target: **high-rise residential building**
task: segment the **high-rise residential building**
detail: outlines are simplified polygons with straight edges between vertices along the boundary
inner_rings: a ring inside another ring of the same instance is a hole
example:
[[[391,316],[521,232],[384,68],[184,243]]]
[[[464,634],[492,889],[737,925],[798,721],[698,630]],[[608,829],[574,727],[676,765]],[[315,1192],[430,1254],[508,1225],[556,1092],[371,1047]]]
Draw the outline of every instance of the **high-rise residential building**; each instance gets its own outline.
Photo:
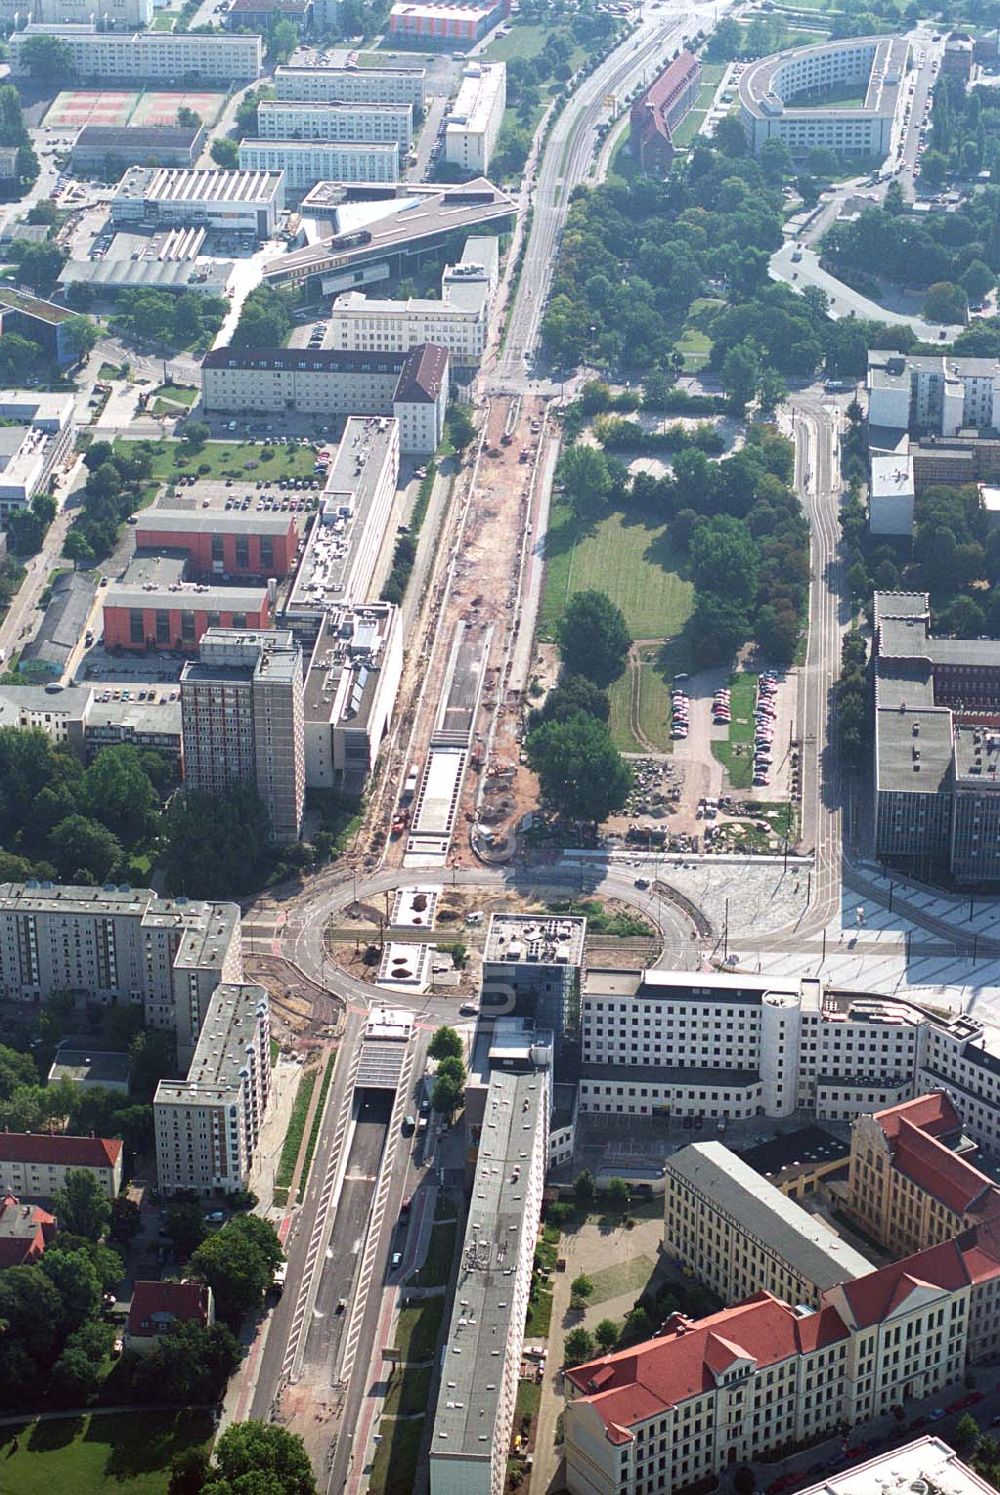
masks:
[[[1000,1188],[970,1161],[976,1148],[964,1138],[961,1119],[951,1099],[940,1089],[878,1113],[859,1117],[852,1125],[849,1181],[845,1206],[866,1232],[892,1252],[907,1254],[955,1237],[964,1230],[988,1220],[1000,1221]]]
[[[10,44],[11,73],[23,77],[31,71],[23,50],[34,36],[49,35],[59,38],[70,54],[74,77],[82,79],[175,80],[188,79],[241,85],[255,81],[262,72],[263,42],[260,36],[197,35],[152,31],[132,33],[99,29],[96,24],[31,24],[12,33]]]
[[[185,781],[191,788],[217,794],[233,783],[253,784],[267,809],[272,835],[278,841],[297,839],[301,829],[305,790],[302,650],[291,633],[283,630],[260,632],[212,628],[202,636],[199,661],[186,664],[181,677],[182,728]]]
[[[186,1063],[195,1046],[211,996],[219,982],[240,981],[242,974],[239,906],[157,896],[152,890],[110,886],[95,888],[40,883],[0,884],[0,992],[7,1000],[39,1000],[58,992],[76,994],[82,1002],[110,1005],[142,1004],[146,1025],[176,1030],[179,1062]]]
[[[223,983],[213,995],[185,1081],[160,1081],[154,1099],[154,1122],[159,1189],[167,1195],[191,1189],[203,1197],[246,1189],[270,1092],[270,1034],[267,990],[258,985]]]
[[[275,94],[278,100],[388,104],[408,103],[422,111],[426,101],[426,74],[424,68],[349,68],[331,59],[331,55],[304,48],[294,53],[288,63],[277,67],[274,73]]]

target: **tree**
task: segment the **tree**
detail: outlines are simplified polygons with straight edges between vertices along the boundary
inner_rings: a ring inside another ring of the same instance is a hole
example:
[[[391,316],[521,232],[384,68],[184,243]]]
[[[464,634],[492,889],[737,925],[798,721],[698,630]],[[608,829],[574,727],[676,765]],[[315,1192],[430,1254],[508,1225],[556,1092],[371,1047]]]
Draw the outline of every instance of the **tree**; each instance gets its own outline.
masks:
[[[181,105],[177,112],[176,122],[178,127],[183,128],[197,128],[201,126],[202,122],[201,116],[187,105]]]
[[[206,1282],[214,1291],[219,1317],[225,1321],[235,1323],[247,1312],[259,1309],[273,1280],[273,1263],[251,1235],[236,1228],[246,1220],[240,1217],[203,1241],[192,1254],[189,1264],[190,1273]]]
[[[574,1181],[574,1192],[576,1204],[581,1210],[586,1211],[592,1208],[595,1199],[596,1189],[594,1177],[590,1170],[583,1169]]]
[[[941,152],[932,148],[924,153],[920,163],[920,175],[923,186],[928,187],[936,191],[943,185],[948,173],[948,158]]]
[[[720,373],[722,385],[735,408],[741,412],[756,393],[762,377],[762,366],[758,349],[749,339],[745,339],[726,352]]]
[[[438,1062],[437,1076],[444,1076],[452,1080],[459,1086],[464,1086],[467,1076],[466,1067],[462,1060],[456,1057],[450,1056]]]
[[[115,455],[113,445],[106,440],[101,439],[93,442],[86,450],[83,455],[83,463],[89,473],[95,472],[105,464],[110,463]]]
[[[316,1484],[302,1438],[275,1424],[265,1424],[256,1420],[232,1424],[219,1438],[214,1448],[214,1462],[202,1495],[235,1495],[239,1492],[268,1491],[273,1487],[286,1495],[317,1495]],[[272,1477],[269,1485],[262,1482],[268,1476]]]
[[[194,1199],[175,1199],[168,1205],[164,1218],[164,1228],[180,1261],[186,1261],[201,1244],[208,1234],[201,1205]]]
[[[121,860],[121,845],[112,832],[96,821],[75,813],[62,821],[53,829],[48,839],[49,849],[62,878],[68,882],[80,882],[92,878],[94,883],[104,883]]]
[[[758,156],[762,172],[769,183],[778,184],[791,176],[793,163],[791,154],[785,142],[778,137],[764,141]]]
[[[293,325],[289,296],[268,286],[259,286],[247,296],[231,342],[233,348],[252,347],[281,347]]]
[[[617,1322],[609,1318],[604,1318],[597,1323],[594,1330],[594,1337],[598,1345],[606,1352],[613,1350],[619,1339],[620,1328]]]
[[[14,255],[18,264],[18,281],[36,291],[39,295],[48,296],[53,290],[67,257],[65,250],[52,241],[33,243],[15,240]]]
[[[476,430],[469,405],[456,402],[449,407],[447,418],[448,433],[453,446],[460,452],[465,450],[475,437]]]
[[[628,1210],[631,1200],[631,1190],[627,1181],[619,1177],[614,1177],[609,1182],[605,1192],[609,1206],[617,1213],[623,1214]]]
[[[141,1229],[141,1215],[139,1207],[134,1201],[125,1195],[118,1195],[112,1202],[112,1211],[108,1235],[110,1240],[126,1248]]]
[[[592,1295],[594,1288],[593,1281],[584,1273],[580,1273],[570,1284],[571,1297],[575,1299],[586,1300]]]
[[[972,260],[960,277],[960,284],[966,292],[970,302],[977,304],[982,303],[996,284],[997,276],[984,261],[979,258]]]
[[[277,63],[285,63],[298,44],[299,36],[298,28],[289,18],[283,18],[275,22],[271,31],[269,52]]]
[[[210,1456],[206,1449],[199,1447],[184,1449],[172,1459],[170,1466],[170,1479],[168,1487],[168,1495],[200,1495],[209,1476]]]
[[[218,796],[189,790],[174,796],[160,823],[163,846],[161,862],[170,890],[193,897],[208,896],[216,899],[253,888],[265,858],[269,836],[268,812],[253,786],[235,783]]]
[[[82,528],[71,527],[67,533],[62,552],[63,556],[73,562],[74,566],[91,564],[95,558],[93,549]]]
[[[955,1441],[960,1451],[965,1455],[973,1453],[981,1437],[981,1430],[978,1423],[970,1413],[964,1412],[957,1422],[954,1432]]]
[[[607,724],[610,714],[610,702],[607,693],[585,676],[563,672],[558,683],[548,694],[541,708],[531,713],[529,720],[529,730],[549,720],[564,721],[580,713],[592,716],[599,721]]]
[[[717,514],[697,527],[691,537],[689,548],[696,588],[701,592],[717,593],[744,605],[749,605],[755,598],[758,586],[759,558],[758,548],[745,522],[729,514]]]
[[[206,1327],[193,1322],[174,1324],[166,1335],[162,1336],[155,1351],[146,1358],[147,1384],[157,1399],[190,1404],[208,1403],[217,1400],[240,1364],[241,1354],[239,1344],[231,1330],[221,1323]]]
[[[718,23],[709,39],[706,49],[706,56],[712,61],[730,61],[741,56],[743,33],[738,21],[730,17],[723,17]]]
[[[185,423],[182,440],[188,451],[199,452],[211,435],[211,429],[208,424],[204,422],[189,420]]]
[[[74,361],[80,362],[90,353],[98,340],[99,335],[97,329],[91,320],[85,316],[79,315],[67,319],[62,327],[62,335],[73,355]]]
[[[600,685],[607,685],[623,672],[631,642],[631,636],[622,613],[605,593],[590,589],[575,593],[570,599],[556,628],[556,633],[563,665],[569,673],[581,675]]]
[[[63,1187],[54,1196],[55,1210],[60,1229],[96,1242],[108,1227],[111,1217],[111,1205],[95,1175],[87,1169],[68,1169],[65,1174]]]
[[[631,770],[616,748],[606,727],[595,719],[581,714],[563,722],[547,722],[530,733],[525,743],[529,765],[538,774],[542,799],[556,813],[574,821],[602,822],[625,805],[633,780]]]
[[[53,1283],[59,1295],[62,1307],[61,1320],[72,1330],[99,1316],[102,1288],[96,1268],[83,1252],[65,1249],[57,1244],[46,1250],[37,1267]]]
[[[239,146],[237,142],[227,137],[220,137],[213,140],[210,150],[212,160],[219,166],[225,169],[237,169],[239,162]]]
[[[449,1058],[456,1058],[461,1059],[464,1054],[464,1046],[461,1038],[455,1029],[448,1026],[442,1026],[437,1029],[433,1035],[428,1050],[430,1057],[439,1061]]]
[[[870,589],[868,574],[864,565],[860,562],[854,562],[849,569],[846,578],[849,592],[852,599],[858,602],[862,601],[868,597]]]
[[[432,1090],[431,1103],[435,1112],[449,1118],[461,1107],[463,1092],[462,1087],[451,1075],[441,1074],[436,1077]]]
[[[566,1366],[571,1368],[587,1361],[592,1357],[594,1350],[594,1339],[588,1330],[581,1325],[569,1331],[565,1338],[564,1345],[564,1362]]]
[[[953,324],[957,323],[964,324],[968,318],[968,302],[965,290],[961,287],[950,282],[941,281],[933,284],[929,287],[924,303],[924,315],[929,321]]]
[[[90,812],[127,844],[131,844],[151,830],[157,808],[157,796],[142,766],[139,753],[127,744],[102,749],[86,772],[86,795]]]
[[[25,38],[20,50],[21,63],[37,82],[46,83],[63,80],[73,75],[75,71],[71,47],[56,35],[39,34]]]
[[[607,456],[600,448],[588,445],[576,444],[565,449],[560,459],[556,474],[557,480],[564,484],[568,501],[577,515],[592,516],[606,504],[612,490],[612,476]]]
[[[21,1053],[5,1045],[0,1045],[0,1101],[7,1100],[20,1085],[37,1085],[39,1077],[33,1057],[27,1053]]]

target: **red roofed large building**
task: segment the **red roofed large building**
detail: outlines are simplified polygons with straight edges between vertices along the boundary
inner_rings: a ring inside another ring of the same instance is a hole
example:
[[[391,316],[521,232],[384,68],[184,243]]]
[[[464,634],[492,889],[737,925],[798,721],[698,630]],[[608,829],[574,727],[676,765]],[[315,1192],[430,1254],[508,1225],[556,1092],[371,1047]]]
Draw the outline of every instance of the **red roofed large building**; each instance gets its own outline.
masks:
[[[0,1191],[10,1191],[23,1197],[48,1199],[64,1186],[66,1170],[84,1169],[92,1173],[100,1184],[107,1198],[114,1199],[122,1185],[123,1142],[119,1139],[24,1133],[0,1132]]]
[[[633,104],[630,113],[630,145],[632,156],[646,173],[664,176],[669,173],[674,156],[673,134],[697,99],[700,86],[700,65],[697,58],[686,50],[681,50],[678,55],[653,83],[646,93]]]
[[[23,1203],[8,1192],[0,1198],[0,1268],[30,1264],[39,1258],[56,1233],[56,1218],[38,1206]]]
[[[908,1253],[949,1240],[972,1226],[1000,1216],[1000,1189],[958,1150],[962,1144],[962,1123],[949,1097],[937,1090],[873,1115],[860,1116],[853,1124],[847,1206],[863,1228],[893,1252]]]
[[[215,1322],[214,1299],[211,1288],[202,1283],[190,1281],[135,1281],[126,1324],[126,1345],[131,1350],[139,1352],[154,1348],[159,1337],[177,1323],[193,1322],[207,1328]]]
[[[1000,1256],[993,1254],[988,1230],[963,1242],[951,1241],[824,1292],[819,1308],[794,1307],[766,1292],[695,1323],[675,1314],[657,1338],[566,1372],[566,1487],[576,1495],[666,1495],[787,1444],[880,1416],[910,1398],[923,1398],[960,1379],[967,1363],[992,1352],[975,1334],[985,1299],[1000,1283]]]

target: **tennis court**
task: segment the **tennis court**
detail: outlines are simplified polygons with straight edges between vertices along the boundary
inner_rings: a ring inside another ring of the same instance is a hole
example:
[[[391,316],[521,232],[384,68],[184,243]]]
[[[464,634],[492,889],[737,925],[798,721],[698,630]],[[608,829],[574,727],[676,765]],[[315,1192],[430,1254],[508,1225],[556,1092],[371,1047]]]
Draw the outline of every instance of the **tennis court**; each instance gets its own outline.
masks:
[[[88,125],[115,127],[127,126],[139,96],[135,91],[128,92],[102,89],[61,91],[56,97],[44,118],[45,127],[66,130],[76,130]]]
[[[176,124],[178,111],[184,106],[195,112],[207,127],[215,123],[225,102],[226,93],[217,91],[180,91],[164,92],[148,91],[139,96],[129,121],[132,126],[172,126]]]

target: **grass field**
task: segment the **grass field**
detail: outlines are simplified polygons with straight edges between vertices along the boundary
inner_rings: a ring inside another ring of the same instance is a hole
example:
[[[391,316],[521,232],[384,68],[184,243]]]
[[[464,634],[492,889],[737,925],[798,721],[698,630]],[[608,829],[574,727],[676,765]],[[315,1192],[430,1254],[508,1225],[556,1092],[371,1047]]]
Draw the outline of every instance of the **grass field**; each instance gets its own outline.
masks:
[[[0,1489],[21,1495],[52,1495],[56,1492],[72,1491],[74,1495],[104,1495],[113,1488],[120,1495],[166,1495],[170,1479],[169,1462],[184,1449],[212,1445],[211,1419],[198,1413],[159,1414],[145,1411],[131,1414],[96,1415],[4,1426],[0,1431]]]
[[[531,1381],[519,1381],[515,1407],[515,1423],[523,1416],[537,1417],[540,1409],[541,1397],[541,1387]]]
[[[408,1281],[409,1285],[416,1287],[443,1287],[447,1285],[452,1264],[457,1228],[457,1222],[453,1220],[433,1225],[427,1256],[423,1265],[414,1272]]]
[[[530,1302],[526,1319],[525,1336],[530,1339],[547,1339],[550,1334],[553,1296],[552,1292],[544,1286],[540,1286],[535,1300]]]
[[[732,676],[729,683],[731,692],[731,719],[728,741],[712,742],[712,755],[728,770],[730,788],[745,789],[751,787],[753,758],[752,747],[754,736],[754,710],[757,680],[756,674],[742,672]]]
[[[723,303],[719,298],[699,297],[692,302],[675,345],[676,350],[683,354],[685,361],[685,372],[698,372],[707,365],[713,344],[707,328],[710,317]]]
[[[331,1053],[328,1058],[324,1072],[320,1091],[308,1139],[298,1191],[298,1199],[301,1203],[309,1176],[317,1142],[327,1095],[332,1078],[337,1054]]]
[[[274,1182],[276,1187],[287,1189],[291,1182],[300,1149],[308,1110],[318,1071],[313,1069],[301,1074],[290,1117]]]
[[[414,1487],[418,1456],[425,1420],[423,1416],[404,1420],[384,1417],[380,1425],[382,1440],[377,1447],[368,1486],[373,1495],[410,1495]]]
[[[702,65],[701,74],[701,83],[698,96],[691,110],[672,134],[674,144],[680,148],[689,145],[699,130],[713,102],[716,90],[725,72],[725,63],[707,63]]]
[[[652,645],[638,649],[638,680],[632,670],[626,671],[610,688],[610,726],[615,745],[623,752],[647,752],[650,744],[658,751],[670,752],[674,746],[669,734],[669,713],[671,683],[674,675],[690,665],[684,640],[675,640],[670,646]],[[633,698],[636,689],[638,693],[637,712]],[[635,732],[636,715],[641,737]]]
[[[149,448],[153,459],[153,479],[162,482],[169,481],[181,473],[200,476],[206,479],[245,478],[249,475],[278,479],[282,477],[313,477],[315,457],[312,447],[295,446],[291,448],[239,442],[209,441],[196,453],[189,453],[180,441],[160,441],[140,442],[120,438],[115,443],[116,450],[128,455],[138,446]],[[208,472],[198,472],[203,467],[208,467]]]
[[[402,1309],[398,1317],[395,1339],[395,1345],[402,1360],[416,1362],[431,1360],[434,1352],[443,1317],[444,1298],[441,1294],[419,1300],[415,1305]]]
[[[429,1366],[393,1367],[390,1387],[384,1401],[383,1416],[411,1416],[426,1410],[431,1386],[433,1367]]]
[[[686,561],[672,549],[666,525],[656,516],[613,512],[594,524],[577,520],[566,504],[554,505],[546,541],[546,579],[540,619],[540,636],[550,639],[569,598],[577,591],[593,588],[606,592],[623,613],[633,638],[663,640],[681,632],[693,608],[693,584],[686,578]]]

